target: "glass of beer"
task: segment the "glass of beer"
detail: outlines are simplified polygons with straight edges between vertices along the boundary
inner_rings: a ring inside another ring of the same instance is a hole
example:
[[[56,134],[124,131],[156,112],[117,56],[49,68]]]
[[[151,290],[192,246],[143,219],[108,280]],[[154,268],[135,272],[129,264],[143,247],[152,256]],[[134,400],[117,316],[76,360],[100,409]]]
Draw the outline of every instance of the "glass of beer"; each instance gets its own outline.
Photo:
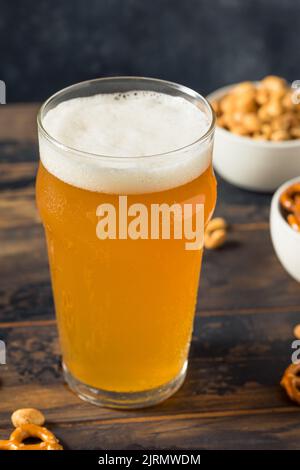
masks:
[[[203,248],[203,232],[214,210],[216,199],[216,182],[211,163],[214,128],[214,114],[208,102],[197,93],[181,85],[154,79],[131,77],[116,77],[83,82],[60,91],[47,100],[38,114],[40,161],[37,179],[37,204],[45,230],[53,291],[63,362],[64,377],[69,385],[81,398],[98,405],[122,408],[136,408],[156,404],[173,394],[184,381],[191,338]]]

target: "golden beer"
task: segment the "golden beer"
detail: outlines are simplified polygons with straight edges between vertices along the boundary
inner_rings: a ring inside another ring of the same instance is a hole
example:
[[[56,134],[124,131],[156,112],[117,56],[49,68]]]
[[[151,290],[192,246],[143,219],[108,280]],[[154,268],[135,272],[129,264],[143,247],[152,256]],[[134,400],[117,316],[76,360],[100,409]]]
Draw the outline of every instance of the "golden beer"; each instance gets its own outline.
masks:
[[[216,198],[216,183],[211,164],[212,130],[206,137],[206,164],[202,172],[188,182],[162,190],[154,191],[142,191],[125,192],[122,186],[120,192],[95,191],[64,180],[53,173],[49,160],[67,149],[57,147],[53,153],[56,142],[47,139],[45,131],[40,128],[41,159],[37,180],[37,203],[45,230],[55,305],[66,379],[72,388],[82,397],[94,403],[123,407],[136,407],[156,403],[173,393],[180,385],[184,378],[192,329],[202,254],[202,249],[186,250],[186,239],[129,239],[99,239],[96,234],[98,220],[97,209],[101,204],[110,204],[116,208],[116,216],[119,221],[118,199],[120,194],[126,194],[128,205],[143,204],[150,212],[152,204],[183,204],[187,201],[201,201],[204,205],[204,224],[208,222],[214,209]],[[140,82],[132,84],[130,79],[122,79],[134,90],[139,86]],[[67,158],[73,158],[71,149]],[[107,173],[104,185],[111,175]],[[199,150],[199,159],[204,158]],[[149,80],[156,87],[156,81]],[[88,160],[82,165],[90,165]]]

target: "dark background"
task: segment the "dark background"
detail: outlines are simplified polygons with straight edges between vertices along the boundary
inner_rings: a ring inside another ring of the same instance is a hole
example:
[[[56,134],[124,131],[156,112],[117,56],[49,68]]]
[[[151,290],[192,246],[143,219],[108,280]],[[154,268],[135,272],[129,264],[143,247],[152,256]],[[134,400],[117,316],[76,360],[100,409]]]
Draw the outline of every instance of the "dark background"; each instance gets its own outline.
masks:
[[[258,79],[267,74],[273,73],[281,75],[292,81],[300,78],[300,0],[63,0],[0,0],[0,78],[7,83],[7,102],[24,101],[39,101],[61,88],[78,81],[104,76],[117,75],[141,75],[162,78],[182,83],[204,93],[226,84],[247,79]]]

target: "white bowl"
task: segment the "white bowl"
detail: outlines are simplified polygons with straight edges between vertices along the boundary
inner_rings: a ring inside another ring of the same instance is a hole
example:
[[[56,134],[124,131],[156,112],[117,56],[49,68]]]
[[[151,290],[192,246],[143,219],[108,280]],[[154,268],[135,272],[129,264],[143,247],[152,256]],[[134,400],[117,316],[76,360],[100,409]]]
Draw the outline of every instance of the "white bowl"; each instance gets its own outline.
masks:
[[[288,181],[279,187],[272,199],[270,214],[270,225],[271,237],[276,254],[286,271],[296,280],[300,283],[300,233],[291,228],[287,221],[285,219],[281,212],[279,202],[280,195],[291,185],[295,183],[300,183],[300,176],[299,176]]]
[[[236,135],[225,129],[218,127],[216,129],[213,156],[214,167],[223,178],[236,186],[250,190],[266,192],[272,192],[282,183],[300,173],[300,139],[280,142],[264,141],[259,141],[246,137]],[[229,92],[235,85],[231,85],[220,89],[208,95],[207,99],[210,101],[220,98]]]

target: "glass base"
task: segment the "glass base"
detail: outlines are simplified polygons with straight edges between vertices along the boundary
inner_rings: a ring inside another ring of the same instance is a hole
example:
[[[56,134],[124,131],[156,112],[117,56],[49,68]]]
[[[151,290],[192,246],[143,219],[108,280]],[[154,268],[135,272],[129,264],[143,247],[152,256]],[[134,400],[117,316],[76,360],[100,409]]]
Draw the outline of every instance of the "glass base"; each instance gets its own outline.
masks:
[[[171,381],[159,387],[139,392],[114,392],[93,388],[81,382],[72,376],[64,363],[63,364],[63,370],[65,379],[70,388],[83,400],[95,405],[114,408],[129,409],[142,408],[155,405],[165,400],[176,392],[180,387],[184,381],[187,369],[187,360],[179,374]]]

